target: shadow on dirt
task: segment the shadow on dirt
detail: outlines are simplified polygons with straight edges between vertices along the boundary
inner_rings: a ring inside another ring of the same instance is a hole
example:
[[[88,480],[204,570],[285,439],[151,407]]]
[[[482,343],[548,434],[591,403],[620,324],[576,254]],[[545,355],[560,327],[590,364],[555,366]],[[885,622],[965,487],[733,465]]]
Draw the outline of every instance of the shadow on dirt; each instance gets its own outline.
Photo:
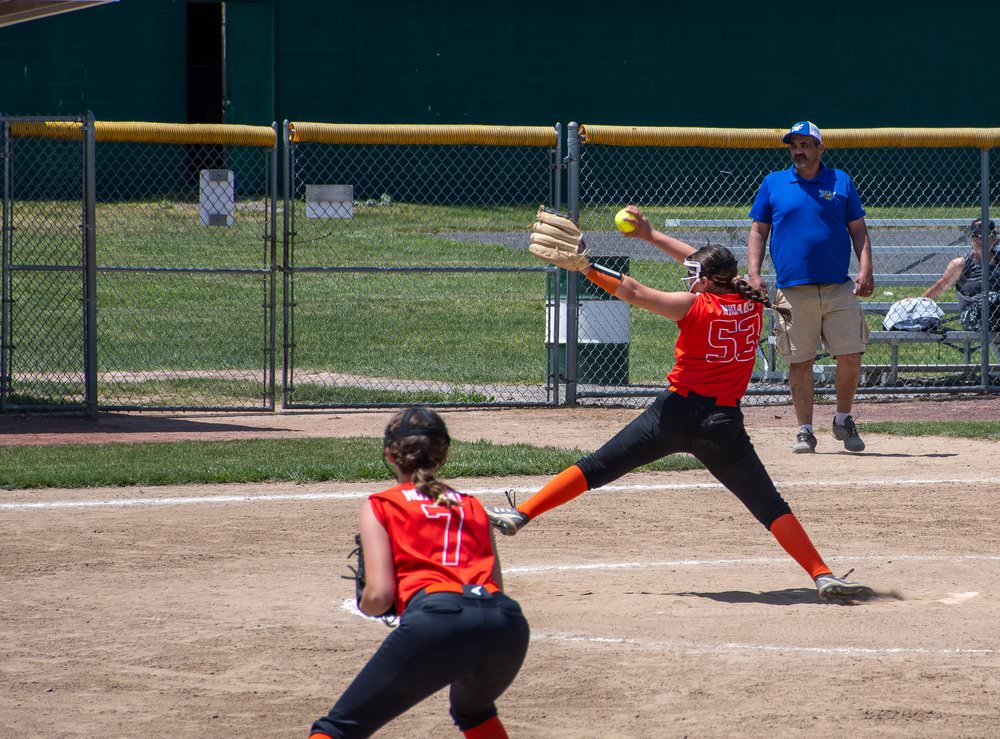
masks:
[[[699,597],[726,603],[756,603],[783,606],[807,604],[816,604],[829,605],[819,598],[814,588],[791,588],[782,590],[761,592],[757,593],[744,591],[702,592],[683,592],[674,594],[683,597]],[[871,601],[888,600],[903,600],[902,596],[894,591],[877,591]],[[863,605],[859,602],[849,605]]]

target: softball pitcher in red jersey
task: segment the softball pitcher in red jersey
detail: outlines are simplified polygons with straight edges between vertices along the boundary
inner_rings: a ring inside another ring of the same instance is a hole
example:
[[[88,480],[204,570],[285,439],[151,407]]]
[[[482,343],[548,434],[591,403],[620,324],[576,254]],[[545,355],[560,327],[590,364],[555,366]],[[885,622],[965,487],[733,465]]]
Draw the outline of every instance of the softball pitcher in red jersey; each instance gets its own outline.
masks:
[[[503,594],[500,568],[489,520],[479,500],[454,490],[434,476],[447,457],[450,440],[443,419],[427,408],[410,408],[393,416],[384,435],[384,452],[400,483],[370,497],[360,512],[360,527],[367,581],[359,603],[363,613],[380,617],[393,607],[400,616],[398,625],[328,713],[313,724],[310,739],[366,737],[397,716],[444,687],[450,686],[451,717],[467,739],[506,739],[507,734],[497,714],[495,700],[508,688],[519,670],[528,648],[529,627],[517,602]]]
[[[581,272],[585,277],[622,300],[678,322],[679,334],[675,347],[675,365],[666,377],[668,386],[645,411],[597,451],[563,471],[527,501],[515,508],[487,507],[492,524],[510,536],[535,517],[592,489],[608,484],[636,468],[673,453],[692,453],[774,536],[780,545],[812,577],[821,600],[844,603],[870,599],[874,594],[869,587],[834,577],[770,478],[745,431],[740,402],[751,378],[762,327],[763,307],[772,307],[765,292],[752,288],[738,273],[738,264],[731,251],[715,244],[698,249],[653,229],[637,207],[628,206],[635,230],[629,234],[654,244],[687,267],[687,292],[661,292],[595,263]]]

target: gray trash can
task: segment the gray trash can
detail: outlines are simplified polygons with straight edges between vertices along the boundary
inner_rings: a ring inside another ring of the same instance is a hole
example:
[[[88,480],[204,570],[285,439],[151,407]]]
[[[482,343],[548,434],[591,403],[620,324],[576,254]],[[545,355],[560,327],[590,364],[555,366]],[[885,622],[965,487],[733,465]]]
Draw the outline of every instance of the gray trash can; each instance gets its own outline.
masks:
[[[629,376],[630,306],[581,276],[578,280],[579,324],[578,328],[577,383],[611,386],[628,386]],[[568,282],[568,272],[560,271],[559,288],[558,375],[564,377],[566,373],[566,293]],[[551,339],[555,335],[550,324],[555,298],[555,278],[550,276],[548,283],[546,321],[547,347],[549,351],[549,369],[551,374]],[[630,257],[594,257],[603,265],[625,274],[629,273]]]

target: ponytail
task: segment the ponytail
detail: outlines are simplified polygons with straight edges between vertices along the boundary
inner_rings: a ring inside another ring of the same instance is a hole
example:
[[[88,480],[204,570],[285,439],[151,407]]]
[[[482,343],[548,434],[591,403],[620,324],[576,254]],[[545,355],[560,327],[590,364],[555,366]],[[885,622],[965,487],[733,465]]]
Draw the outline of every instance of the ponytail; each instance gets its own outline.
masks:
[[[784,306],[776,306],[770,301],[766,291],[752,287],[743,277],[737,276],[731,279],[728,286],[736,293],[742,297],[761,304],[773,310],[777,313],[787,322],[791,321],[792,315],[790,309]]]

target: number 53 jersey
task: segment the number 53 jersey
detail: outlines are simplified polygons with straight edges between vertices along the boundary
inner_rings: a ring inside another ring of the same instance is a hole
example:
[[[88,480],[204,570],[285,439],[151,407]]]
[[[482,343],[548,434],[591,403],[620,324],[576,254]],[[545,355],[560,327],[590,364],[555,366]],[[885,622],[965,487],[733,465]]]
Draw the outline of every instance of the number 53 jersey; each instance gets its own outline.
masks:
[[[752,374],[760,339],[762,325],[763,305],[734,294],[700,293],[685,316],[678,323],[680,331],[675,346],[675,365],[667,377],[668,384],[708,397],[737,400],[744,395]]]
[[[495,559],[489,521],[482,505],[477,498],[452,491],[454,506],[440,505],[420,494],[409,481],[369,497],[374,514],[389,534],[397,583],[396,612],[402,614],[406,604],[421,588],[438,583],[497,585],[492,576]]]

